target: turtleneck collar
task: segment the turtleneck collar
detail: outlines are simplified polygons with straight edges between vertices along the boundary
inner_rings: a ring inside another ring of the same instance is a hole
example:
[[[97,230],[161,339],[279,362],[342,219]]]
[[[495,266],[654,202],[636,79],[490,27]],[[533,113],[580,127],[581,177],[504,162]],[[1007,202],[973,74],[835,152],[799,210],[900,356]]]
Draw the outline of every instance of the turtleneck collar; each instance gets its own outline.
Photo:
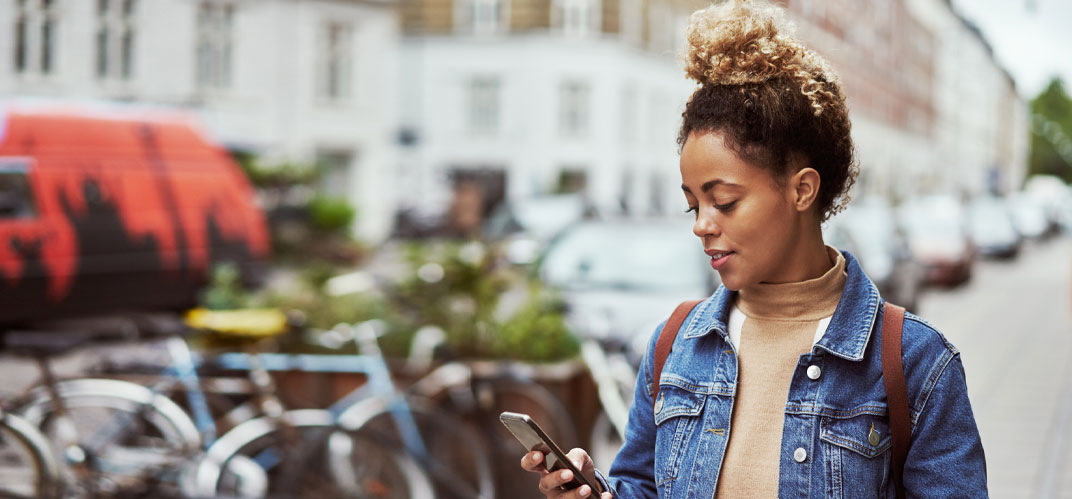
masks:
[[[815,320],[832,316],[837,307],[846,282],[846,260],[840,252],[829,246],[825,246],[833,266],[819,278],[799,282],[778,284],[758,284],[741,289],[738,295],[737,307],[747,316],[758,319],[776,319]]]

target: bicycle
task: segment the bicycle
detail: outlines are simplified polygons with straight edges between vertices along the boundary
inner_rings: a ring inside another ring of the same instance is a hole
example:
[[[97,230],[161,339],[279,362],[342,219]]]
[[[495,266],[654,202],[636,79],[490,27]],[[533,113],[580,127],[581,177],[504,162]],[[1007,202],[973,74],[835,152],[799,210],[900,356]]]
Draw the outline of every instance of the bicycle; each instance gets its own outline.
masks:
[[[45,437],[31,423],[0,408],[0,497],[11,498],[50,498],[59,497],[61,489],[57,462]]]
[[[607,337],[599,338],[589,337],[582,341],[582,358],[596,385],[601,409],[591,428],[588,450],[597,468],[608,470],[624,442],[629,408],[634,393],[637,371],[627,354],[628,345],[623,341]]]
[[[178,466],[196,452],[200,441],[195,428],[178,406],[140,385],[116,380],[94,379],[57,380],[49,359],[101,340],[123,337],[126,329],[115,330],[96,319],[84,321],[81,329],[69,329],[70,322],[57,322],[44,329],[6,331],[3,337],[5,351],[33,359],[36,363],[42,380],[15,400],[14,411],[44,436],[56,458],[58,480],[65,495],[82,495],[112,494],[120,491],[143,490],[144,484],[165,478],[158,472]]]
[[[562,442],[578,442],[577,431],[570,413],[559,399],[547,388],[531,380],[538,377],[536,368],[531,365],[506,361],[448,361],[431,370],[435,348],[443,343],[445,334],[437,328],[425,327],[414,337],[408,372],[428,372],[408,389],[423,399],[430,401],[440,410],[445,411],[472,422],[479,431],[473,445],[480,445],[490,453],[494,464],[495,490],[503,497],[523,497],[531,493],[531,476],[516,465],[519,455],[515,439],[499,421],[499,415],[504,411],[528,413],[543,428]]]
[[[21,342],[22,352],[37,359],[45,382],[32,391],[21,411],[30,422],[40,426],[64,458],[60,471],[69,493],[85,496],[127,494],[197,495],[192,482],[191,464],[200,461],[202,447],[211,448],[214,425],[200,394],[197,366],[185,340],[179,336],[188,330],[173,318],[156,323],[140,321],[132,327],[103,327],[104,331],[34,331],[5,335],[6,342]],[[226,471],[231,480],[221,494],[254,498],[274,493],[270,479],[273,471],[284,470],[287,496],[308,483],[296,479],[313,461],[316,443],[307,443],[307,427],[325,428],[323,415],[314,411],[299,411],[285,415],[272,387],[262,383],[270,378],[265,371],[254,368],[247,372],[258,388],[255,399],[268,420],[290,438],[272,444],[278,456],[289,457],[269,466],[239,456],[229,460]],[[48,357],[100,340],[102,336],[115,336],[115,330],[125,330],[124,338],[166,335],[171,359],[164,379],[149,387],[112,379],[80,379],[56,381],[48,363]],[[381,477],[367,480],[368,485],[382,489],[412,490],[408,483],[423,481],[397,452],[367,441],[360,450],[381,465],[377,470],[361,470]],[[178,387],[187,394],[197,423],[163,393]],[[309,487],[321,496],[328,495],[323,486]],[[166,325],[161,332],[149,326]],[[85,327],[90,322],[81,320],[77,324]],[[405,497],[409,492],[402,492],[396,497]]]
[[[224,369],[261,369],[265,371],[296,370],[306,372],[348,372],[366,374],[367,382],[325,410],[295,410],[282,412],[280,418],[291,426],[305,432],[327,452],[326,468],[346,495],[359,495],[372,491],[387,496],[391,491],[377,490],[357,476],[384,459],[369,459],[366,450],[371,444],[386,449],[401,449],[412,465],[402,466],[399,472],[406,474],[426,473],[425,480],[409,480],[410,489],[392,497],[494,497],[493,481],[487,457],[478,446],[474,447],[470,432],[464,423],[423,403],[413,401],[411,396],[395,388],[389,368],[378,347],[375,320],[353,326],[339,324],[332,332],[360,345],[360,355],[295,355],[264,353],[248,356],[224,353],[212,361]],[[278,455],[271,450],[273,443],[285,438],[286,429],[266,416],[239,424],[208,448],[195,473],[195,491],[201,494],[219,494],[231,480],[227,472],[227,464],[238,457],[265,467],[273,467]]]

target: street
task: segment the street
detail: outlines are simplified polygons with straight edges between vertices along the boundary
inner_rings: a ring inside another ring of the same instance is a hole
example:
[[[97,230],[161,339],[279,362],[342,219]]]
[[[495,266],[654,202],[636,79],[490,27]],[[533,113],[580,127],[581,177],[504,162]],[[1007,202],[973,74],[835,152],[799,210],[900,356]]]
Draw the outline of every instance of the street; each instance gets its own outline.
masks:
[[[1019,257],[1011,261],[978,261],[971,282],[954,289],[928,289],[922,299],[919,314],[939,329],[961,351],[970,396],[986,455],[990,493],[997,498],[1028,497],[1037,498],[1072,497],[1072,331],[1072,238],[1066,236],[1026,245]]]

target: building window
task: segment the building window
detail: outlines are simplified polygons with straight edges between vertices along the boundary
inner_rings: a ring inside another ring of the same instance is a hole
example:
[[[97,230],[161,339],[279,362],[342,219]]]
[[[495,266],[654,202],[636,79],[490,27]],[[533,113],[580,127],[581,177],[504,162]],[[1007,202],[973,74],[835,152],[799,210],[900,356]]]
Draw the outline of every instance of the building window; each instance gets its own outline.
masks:
[[[319,190],[323,195],[337,199],[350,199],[353,177],[353,153],[343,150],[328,150],[317,152],[317,164],[321,171]]]
[[[559,123],[563,136],[580,136],[587,133],[589,116],[588,110],[589,88],[586,83],[574,81],[566,81],[560,87],[560,96]]]
[[[630,144],[634,142],[636,138],[637,117],[638,107],[638,94],[636,86],[630,83],[623,88],[621,96],[620,113],[620,137],[623,144]]]
[[[45,75],[54,73],[56,56],[55,52],[58,20],[59,16],[55,0],[17,0],[15,8],[14,25],[11,32],[14,37],[14,69],[16,73],[27,74],[31,73]]]
[[[196,49],[197,69],[197,84],[203,88],[226,88],[230,86],[231,78],[232,44],[231,40],[234,11],[234,6],[230,2],[214,1],[204,1],[199,4],[197,19],[197,45]]]
[[[480,134],[493,134],[498,130],[499,121],[500,85],[498,79],[490,77],[478,77],[471,80],[470,87],[470,110],[469,114],[471,131]]]
[[[320,75],[319,92],[321,96],[330,99],[337,99],[349,97],[351,81],[351,60],[353,36],[351,28],[343,23],[329,22],[324,27],[321,37],[321,49],[317,52],[320,59]]]
[[[641,43],[643,34],[643,6],[641,0],[622,0],[620,13],[621,19],[621,35],[624,40],[638,45]]]
[[[469,0],[465,2],[459,2],[463,10],[459,12],[462,17],[457,24],[461,27],[469,29],[474,34],[483,35],[501,33],[504,29],[506,16],[504,0]]]
[[[597,4],[591,0],[554,0],[554,25],[560,29],[566,36],[585,36],[597,31],[598,20]]]
[[[96,40],[96,70],[98,78],[105,79],[117,79],[130,80],[133,75],[133,55],[135,36],[135,0],[98,0],[98,26]]]

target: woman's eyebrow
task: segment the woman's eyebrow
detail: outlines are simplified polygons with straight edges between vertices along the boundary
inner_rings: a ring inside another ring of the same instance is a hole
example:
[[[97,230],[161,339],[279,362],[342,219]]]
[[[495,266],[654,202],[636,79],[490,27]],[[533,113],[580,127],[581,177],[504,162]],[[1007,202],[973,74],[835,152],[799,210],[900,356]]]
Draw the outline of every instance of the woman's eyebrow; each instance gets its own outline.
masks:
[[[730,187],[740,187],[740,185],[720,179],[716,179],[705,182],[701,186],[701,191],[706,193],[715,187],[720,185]],[[681,185],[682,190],[691,194],[692,194],[691,190],[684,184]]]

